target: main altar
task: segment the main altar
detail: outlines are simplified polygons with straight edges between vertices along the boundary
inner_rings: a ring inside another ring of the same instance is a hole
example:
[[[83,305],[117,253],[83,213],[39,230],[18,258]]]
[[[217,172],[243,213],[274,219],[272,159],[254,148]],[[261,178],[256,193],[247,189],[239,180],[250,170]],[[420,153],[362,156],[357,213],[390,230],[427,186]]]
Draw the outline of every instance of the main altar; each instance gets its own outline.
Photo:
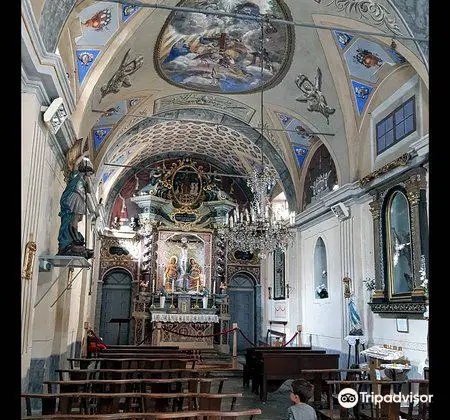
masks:
[[[139,216],[140,232],[143,237],[141,255],[142,253],[140,292],[134,306],[133,316],[136,320],[136,343],[143,337],[145,342],[155,346],[177,346],[181,348],[214,348],[214,336],[223,326],[220,303],[216,307],[216,302],[223,302],[220,285],[224,283],[225,261],[224,244],[217,240],[217,227],[225,222],[228,211],[236,205],[220,187],[220,181],[210,174],[203,173],[203,168],[186,159],[173,164],[168,170],[155,169],[150,178],[150,182],[134,194],[131,200],[140,210]]]

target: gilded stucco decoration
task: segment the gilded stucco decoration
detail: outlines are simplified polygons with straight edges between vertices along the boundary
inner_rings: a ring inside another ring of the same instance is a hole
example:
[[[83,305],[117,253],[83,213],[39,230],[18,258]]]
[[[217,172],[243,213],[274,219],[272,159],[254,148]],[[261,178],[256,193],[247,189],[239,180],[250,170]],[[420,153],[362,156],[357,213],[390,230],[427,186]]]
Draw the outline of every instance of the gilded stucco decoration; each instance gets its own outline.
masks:
[[[354,13],[359,14],[360,17],[371,21],[380,26],[384,26],[395,34],[401,35],[402,33],[396,18],[385,6],[374,0],[333,0],[326,5],[329,6],[334,5],[338,11],[348,14]]]

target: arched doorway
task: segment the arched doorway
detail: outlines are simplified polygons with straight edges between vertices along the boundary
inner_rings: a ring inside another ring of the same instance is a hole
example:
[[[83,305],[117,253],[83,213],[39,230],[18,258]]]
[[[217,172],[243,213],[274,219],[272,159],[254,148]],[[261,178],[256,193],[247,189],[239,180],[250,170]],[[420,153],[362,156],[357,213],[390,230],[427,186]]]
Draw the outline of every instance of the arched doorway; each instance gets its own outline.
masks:
[[[123,269],[118,268],[108,272],[104,278],[102,293],[101,315],[100,322],[100,335],[106,344],[117,344],[118,329],[119,325],[116,323],[109,323],[112,318],[130,318],[131,302],[132,278],[129,272]],[[120,330],[120,344],[129,344],[129,323],[122,323]]]
[[[236,273],[228,283],[229,303],[230,307],[231,323],[237,323],[239,327],[248,339],[254,343],[255,341],[255,289],[253,280],[247,273]],[[239,353],[245,351],[250,345],[239,332],[237,348]]]

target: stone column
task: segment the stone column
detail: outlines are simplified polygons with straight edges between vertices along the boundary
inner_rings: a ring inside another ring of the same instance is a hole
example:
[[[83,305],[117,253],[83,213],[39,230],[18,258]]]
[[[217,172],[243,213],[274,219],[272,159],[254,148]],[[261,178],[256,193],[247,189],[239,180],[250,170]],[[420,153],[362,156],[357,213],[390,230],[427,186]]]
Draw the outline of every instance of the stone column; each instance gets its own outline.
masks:
[[[380,218],[381,214],[381,200],[377,195],[376,199],[369,204],[373,219],[374,243],[374,254],[375,258],[374,262],[375,272],[375,289],[372,298],[373,302],[384,300],[384,292],[383,275],[381,271],[381,265],[379,262],[383,258],[379,254],[381,251],[381,239],[380,235],[381,229],[381,222]],[[381,258],[376,258],[377,254]]]

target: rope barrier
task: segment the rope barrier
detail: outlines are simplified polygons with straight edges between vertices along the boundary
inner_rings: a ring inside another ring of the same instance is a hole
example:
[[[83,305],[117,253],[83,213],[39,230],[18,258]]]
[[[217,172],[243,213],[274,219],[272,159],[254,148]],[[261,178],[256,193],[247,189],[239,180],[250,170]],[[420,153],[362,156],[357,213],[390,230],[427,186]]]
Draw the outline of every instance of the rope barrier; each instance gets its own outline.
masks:
[[[205,335],[200,335],[186,334],[182,333],[172,330],[167,329],[163,327],[161,327],[162,330],[178,335],[188,337],[200,338],[204,338],[222,335],[224,335],[236,330],[239,330],[239,328],[234,328],[226,330],[222,332]]]
[[[256,345],[249,340],[242,331],[242,330],[238,328],[239,331],[243,337],[251,346],[256,347]]]
[[[298,332],[296,332],[290,340],[286,343],[281,346],[284,347],[285,347],[295,339],[298,334]]]

